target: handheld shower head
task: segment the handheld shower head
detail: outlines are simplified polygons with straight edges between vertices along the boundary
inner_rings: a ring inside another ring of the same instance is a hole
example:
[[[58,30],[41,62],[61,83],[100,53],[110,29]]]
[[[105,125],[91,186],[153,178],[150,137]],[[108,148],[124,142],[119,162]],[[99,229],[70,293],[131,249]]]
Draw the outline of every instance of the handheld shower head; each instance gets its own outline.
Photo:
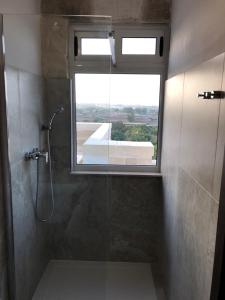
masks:
[[[57,114],[60,113],[64,112],[64,107],[63,106],[59,106],[56,111],[55,113]]]
[[[50,119],[49,124],[49,130],[51,130],[52,129],[52,125],[55,117],[56,117],[57,114],[64,112],[64,107],[63,106],[59,106],[56,111],[55,111]]]
[[[50,130],[52,129],[52,125],[55,117],[56,117],[56,115],[64,112],[64,108],[63,106],[59,106],[51,116],[48,123],[48,126],[43,125],[42,128],[42,130]]]

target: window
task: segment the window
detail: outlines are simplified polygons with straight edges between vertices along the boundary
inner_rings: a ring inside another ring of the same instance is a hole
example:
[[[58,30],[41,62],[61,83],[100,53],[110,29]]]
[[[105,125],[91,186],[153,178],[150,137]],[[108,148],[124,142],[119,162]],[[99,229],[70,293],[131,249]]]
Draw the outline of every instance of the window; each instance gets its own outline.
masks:
[[[157,39],[155,38],[123,38],[122,41],[122,54],[125,55],[155,55],[156,53],[156,43]]]
[[[109,41],[108,39],[98,38],[82,38],[81,41],[81,54],[84,55],[110,55],[111,53],[111,51]]]
[[[160,90],[160,75],[124,74],[84,74],[76,73],[74,80],[75,85],[76,125],[77,164],[89,164],[142,165],[156,165],[158,126],[159,98]]]
[[[119,173],[123,172],[142,173],[159,171],[160,162],[161,128],[161,110],[162,88],[166,57],[160,55],[160,41],[165,34],[164,30],[145,30],[133,28],[127,29],[115,27],[114,33],[102,31],[92,32],[74,31],[80,29],[76,27],[72,32],[72,36],[78,37],[78,56],[72,55],[71,63],[72,101],[72,172],[104,172],[109,171]]]

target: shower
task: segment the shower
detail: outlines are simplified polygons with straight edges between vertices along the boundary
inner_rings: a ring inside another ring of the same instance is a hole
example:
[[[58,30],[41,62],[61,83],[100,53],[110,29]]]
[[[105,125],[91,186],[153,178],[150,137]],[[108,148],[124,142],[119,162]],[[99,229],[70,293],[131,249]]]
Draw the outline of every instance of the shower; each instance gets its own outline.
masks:
[[[64,108],[63,106],[59,106],[53,113],[50,117],[47,125],[42,125],[41,130],[43,131],[47,131],[47,152],[43,151],[41,151],[37,148],[34,148],[31,152],[27,152],[25,155],[25,160],[36,160],[37,162],[37,180],[36,187],[35,206],[35,210],[37,219],[41,222],[49,222],[53,215],[54,215],[55,205],[54,191],[53,184],[52,160],[51,145],[51,133],[53,129],[53,125],[55,117],[59,114],[64,112]],[[45,158],[46,162],[47,165],[48,163],[49,171],[50,182],[51,198],[51,209],[49,214],[47,218],[43,218],[39,216],[38,210],[39,188],[40,171],[39,160],[41,158]]]
[[[52,129],[52,125],[55,118],[57,114],[59,114],[63,112],[64,112],[64,108],[63,106],[59,106],[56,110],[52,115],[50,118],[47,126],[43,125],[42,128],[42,130],[46,130],[51,131]]]

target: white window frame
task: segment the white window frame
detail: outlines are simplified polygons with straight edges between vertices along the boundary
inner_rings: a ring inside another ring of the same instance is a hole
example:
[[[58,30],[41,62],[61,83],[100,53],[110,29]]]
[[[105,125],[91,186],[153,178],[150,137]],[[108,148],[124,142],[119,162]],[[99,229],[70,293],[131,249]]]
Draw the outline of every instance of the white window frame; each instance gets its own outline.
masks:
[[[161,159],[162,131],[164,85],[166,77],[168,55],[168,27],[165,25],[125,25],[127,26],[114,25],[113,29],[115,41],[115,46],[116,66],[111,65],[111,56],[98,55],[96,56],[81,55],[80,49],[78,46],[78,55],[75,59],[73,47],[75,34],[78,38],[78,44],[81,45],[80,41],[81,37],[105,37],[112,28],[101,25],[93,25],[77,24],[70,27],[70,39],[69,52],[71,87],[71,174],[98,174],[143,175],[160,175]],[[109,164],[105,165],[94,165],[76,164],[76,158],[77,152],[76,145],[77,141],[76,134],[76,111],[75,88],[75,81],[73,77],[77,73],[102,74],[104,73],[109,74],[156,74],[160,75],[160,91],[158,123],[158,141],[156,165],[113,165]],[[156,55],[122,55],[122,37],[157,37]],[[164,52],[163,56],[159,56],[159,41],[162,36],[164,40]]]

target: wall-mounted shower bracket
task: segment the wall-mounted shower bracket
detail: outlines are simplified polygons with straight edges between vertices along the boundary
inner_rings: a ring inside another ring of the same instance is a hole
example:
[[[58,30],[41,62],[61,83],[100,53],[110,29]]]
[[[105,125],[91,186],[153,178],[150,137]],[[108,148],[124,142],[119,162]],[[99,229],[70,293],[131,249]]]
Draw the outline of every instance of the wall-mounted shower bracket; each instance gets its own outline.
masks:
[[[41,158],[45,158],[46,163],[48,163],[48,152],[41,151],[37,148],[32,148],[34,149],[30,152],[25,153],[24,157],[26,161],[33,160],[37,160]]]
[[[223,91],[212,91],[210,92],[206,92],[198,93],[198,98],[201,98],[205,100],[210,99],[208,100],[219,99],[224,99],[225,97],[225,92]]]
[[[115,43],[115,32],[113,31],[111,32],[109,32],[108,38],[109,40],[111,52],[112,62],[113,66],[116,67],[116,58]]]
[[[43,124],[41,127],[41,130],[44,131],[50,130],[52,129],[48,126]]]

